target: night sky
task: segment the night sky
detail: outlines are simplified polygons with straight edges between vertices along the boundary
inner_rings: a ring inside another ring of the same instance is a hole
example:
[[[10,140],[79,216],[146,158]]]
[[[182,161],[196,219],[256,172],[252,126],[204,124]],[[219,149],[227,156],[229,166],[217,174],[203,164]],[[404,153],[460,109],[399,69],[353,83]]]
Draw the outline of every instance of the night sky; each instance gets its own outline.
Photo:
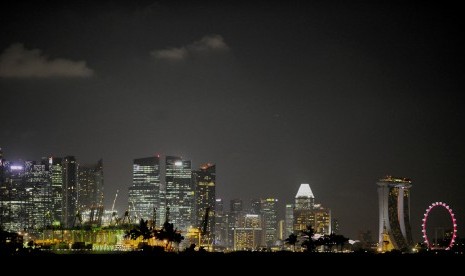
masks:
[[[318,202],[332,209],[333,217],[338,218],[342,234],[356,238],[359,230],[371,230],[376,239],[378,216],[376,180],[388,174],[413,179],[411,216],[414,239],[420,241],[420,225],[424,210],[432,201],[445,201],[455,210],[459,227],[465,227],[465,180],[464,87],[464,28],[462,10],[454,3],[410,3],[390,1],[340,3],[331,1],[275,2],[228,1],[224,2],[135,1],[76,4],[66,1],[44,4],[13,1],[0,8],[0,143],[6,159],[38,160],[43,156],[75,155],[81,164],[95,163],[100,157],[104,159],[106,207],[110,209],[116,190],[121,190],[116,204],[121,213],[127,206],[127,189],[132,183],[132,159],[158,154],[178,155],[193,162],[194,168],[205,162],[217,163],[217,196],[225,199],[242,198],[247,204],[254,197],[278,197],[283,215],[284,203],[292,203],[300,183],[309,183]]]

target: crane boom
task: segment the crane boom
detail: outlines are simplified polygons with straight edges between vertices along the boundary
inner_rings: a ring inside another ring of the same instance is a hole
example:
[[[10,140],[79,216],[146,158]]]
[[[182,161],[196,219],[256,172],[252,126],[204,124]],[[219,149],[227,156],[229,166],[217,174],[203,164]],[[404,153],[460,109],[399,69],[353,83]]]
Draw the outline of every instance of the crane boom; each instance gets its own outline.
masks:
[[[116,200],[118,195],[119,190],[117,189],[113,203],[112,207],[112,211],[111,212],[113,213],[115,205]]]
[[[206,235],[207,233],[208,222],[209,214],[210,207],[207,207],[205,210],[204,219],[202,225],[202,235]]]

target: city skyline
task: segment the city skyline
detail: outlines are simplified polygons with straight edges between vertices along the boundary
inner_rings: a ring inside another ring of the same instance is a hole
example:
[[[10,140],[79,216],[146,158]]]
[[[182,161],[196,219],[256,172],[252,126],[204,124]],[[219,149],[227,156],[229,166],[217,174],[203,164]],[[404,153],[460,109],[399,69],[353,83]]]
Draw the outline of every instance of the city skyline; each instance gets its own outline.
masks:
[[[192,169],[190,160],[184,160],[180,157],[155,155],[157,156],[134,159],[133,172],[133,184],[129,186],[129,196],[119,211],[121,215],[127,210],[133,222],[142,219],[151,220],[155,219],[158,226],[163,225],[167,204],[173,212],[169,217],[172,222],[179,226],[180,231],[186,233],[189,227],[202,227],[205,216],[205,206],[213,210],[220,208],[219,218],[222,222],[224,197],[215,197],[216,183],[216,165],[211,163],[202,164],[199,171]],[[73,173],[78,178],[72,183],[78,194],[70,195],[79,198],[70,208],[74,208],[82,215],[85,210],[86,223],[94,223],[93,216],[101,218],[105,206],[100,205],[104,197],[103,188],[103,159],[98,160],[97,165],[81,165],[74,155],[63,158],[42,157],[41,161],[27,160],[4,160],[4,153],[0,147],[0,159],[4,169],[12,171],[14,185],[20,185],[23,177],[25,182],[37,185],[43,183],[50,185],[45,192],[41,187],[36,193],[47,195],[50,201],[50,207],[39,205],[43,209],[26,220],[43,220],[43,224],[51,218],[43,215],[49,210],[51,214],[62,211],[54,202],[63,197],[54,195],[54,184],[60,180],[64,191],[67,185],[65,180],[70,177],[65,165],[71,160],[77,170]],[[232,229],[237,221],[236,216],[259,214],[263,220],[263,242],[270,246],[270,242],[265,242],[265,223],[271,232],[270,237],[278,234],[278,219],[283,220],[283,231],[299,233],[310,224],[317,234],[339,233],[339,224],[333,229],[334,218],[331,213],[331,208],[324,208],[321,203],[315,203],[315,197],[309,183],[301,183],[295,197],[295,202],[278,205],[278,199],[261,196],[245,198],[250,200],[250,204],[244,204],[244,198],[229,199],[230,207],[227,213],[235,217],[227,227]],[[411,179],[387,175],[376,182],[379,205],[378,247],[382,251],[386,250],[381,246],[383,239],[394,245],[388,250],[406,248],[398,245],[400,234],[408,241],[405,245],[424,241],[421,237],[413,241],[410,214],[410,197]],[[442,231],[448,231],[447,216],[436,214],[435,223],[436,231],[440,222]],[[214,229],[216,215],[214,211],[209,211],[210,216],[207,225],[208,233],[216,233]],[[76,224],[76,217],[67,215],[63,211],[64,227],[71,227]],[[172,189],[171,204],[166,201],[167,183],[177,183]],[[190,183],[188,190],[178,189],[183,182]],[[183,196],[176,196],[180,192],[187,195],[192,193],[191,199],[186,201]],[[165,172],[161,172],[160,161],[166,159]],[[350,236],[354,239],[365,231],[372,231],[368,229],[360,229],[356,235]],[[57,176],[56,159],[61,167]],[[179,208],[185,208],[184,215],[180,216]],[[271,217],[267,218],[270,208],[274,209]],[[288,212],[290,206],[291,218],[289,223]],[[105,212],[111,213],[110,209],[106,205]],[[63,202],[63,208],[70,204]],[[413,236],[419,234],[413,229]],[[164,181],[160,181],[162,176],[166,177]],[[30,181],[28,175],[34,176]],[[65,191],[64,196],[70,193]],[[118,212],[118,207],[113,210]],[[18,177],[14,177],[15,171]]]
[[[452,5],[439,7],[430,3],[379,2],[336,3],[274,2],[182,4],[176,1],[135,1],[129,4],[110,1],[85,5],[73,2],[48,4],[17,1],[1,10],[0,67],[0,107],[4,114],[0,122],[0,145],[7,160],[39,160],[43,157],[75,156],[82,164],[91,164],[101,158],[105,161],[105,207],[109,208],[118,189],[117,210],[124,210],[132,177],[133,159],[143,156],[169,155],[192,161],[191,169],[208,162],[216,164],[216,194],[229,207],[229,199],[278,198],[280,217],[284,217],[285,204],[294,204],[295,193],[301,183],[309,183],[318,201],[329,208],[345,236],[356,237],[359,230],[378,232],[378,201],[376,180],[386,175],[412,178],[410,217],[414,241],[421,241],[421,222],[425,208],[435,201],[447,202],[457,215],[460,236],[465,236],[461,227],[465,211],[462,198],[465,194],[463,162],[465,158],[464,133],[465,112],[460,94],[463,89],[461,78],[462,50],[460,9]]]

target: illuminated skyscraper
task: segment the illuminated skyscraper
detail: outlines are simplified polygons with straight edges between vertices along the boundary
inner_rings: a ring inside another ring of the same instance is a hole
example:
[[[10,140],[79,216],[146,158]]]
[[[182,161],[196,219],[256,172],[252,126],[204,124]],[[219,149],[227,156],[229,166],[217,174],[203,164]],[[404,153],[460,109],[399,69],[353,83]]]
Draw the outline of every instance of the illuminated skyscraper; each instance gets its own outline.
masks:
[[[265,237],[265,242],[268,247],[272,247],[277,239],[277,230],[278,226],[277,211],[278,199],[272,198],[268,198],[261,201],[261,213],[263,220],[263,226]]]
[[[94,210],[103,204],[103,189],[104,185],[103,178],[103,160],[99,160],[95,165],[86,166],[80,165],[79,168],[79,209],[82,213],[85,210]]]
[[[170,222],[181,231],[185,231],[194,224],[194,201],[195,201],[191,178],[192,178],[191,161],[182,160],[181,157],[167,156],[165,169],[166,169],[165,181],[166,185],[166,192],[165,197],[166,207],[170,207]]]
[[[282,241],[283,240],[287,238],[287,237],[284,236],[286,231],[285,228],[285,220],[279,220],[278,225],[277,235],[277,239]]]
[[[301,184],[295,198],[295,206],[293,214],[294,227],[293,228],[294,233],[297,234],[304,230],[309,226],[313,227],[316,234],[331,234],[331,211],[329,208],[325,208],[320,204],[316,204],[314,196],[309,184]]]
[[[196,226],[202,229],[207,207],[209,210],[208,215],[207,232],[210,237],[213,237],[215,230],[215,197],[216,175],[216,165],[208,163],[201,166],[199,170],[193,171],[192,176],[192,180],[194,181],[195,197],[196,222]]]
[[[63,212],[62,210],[64,225],[66,227],[73,227],[75,223],[75,220],[78,209],[78,164],[74,156],[68,156],[63,159],[62,165],[63,173]]]
[[[284,234],[285,238],[288,238],[291,233],[293,233],[294,215],[293,217],[294,208],[294,204],[286,204],[285,209],[285,232]]]
[[[38,233],[43,228],[51,225],[53,221],[52,216],[53,207],[52,202],[52,193],[51,180],[49,168],[49,165],[45,157],[40,164],[36,164],[36,162],[26,162],[26,169],[24,177],[24,184],[26,191],[26,207],[28,218],[28,229],[34,233]]]
[[[36,234],[38,230],[51,224],[51,217],[50,213],[52,209],[50,175],[48,169],[48,164],[46,158],[39,164],[33,161],[21,161],[11,162],[3,160],[4,177],[0,185],[0,219],[1,227],[5,230],[14,232],[26,230],[32,234]]]
[[[51,178],[51,189],[52,203],[52,214],[51,212],[53,222],[55,225],[59,224],[64,225],[63,214],[63,171],[62,158],[49,157],[49,167]]]
[[[251,207],[250,212],[253,214],[261,214],[262,206],[262,200],[258,198],[251,200]]]
[[[263,244],[262,219],[260,215],[256,214],[241,214],[237,219],[237,227],[234,227],[233,232],[234,241],[233,245],[235,250],[254,250],[264,245]]]
[[[133,164],[133,185],[129,189],[129,195],[128,200],[129,208],[128,208],[130,217],[137,221],[141,219],[148,220],[156,220],[155,224],[160,224],[161,218],[157,216],[157,209],[160,203],[159,199],[160,187],[160,176],[159,157],[157,156],[144,158],[134,159]]]
[[[4,181],[4,166],[3,153],[2,148],[0,148],[0,186]]]
[[[28,201],[25,187],[23,182],[26,169],[26,165],[24,161],[12,162],[3,160],[4,178],[3,182],[0,188],[1,190],[0,207],[1,225],[4,230],[14,232],[21,231],[29,226],[28,215],[28,209],[26,205]]]
[[[294,233],[298,233],[303,230],[306,230],[308,224],[314,227],[315,219],[313,211],[314,201],[314,196],[312,192],[309,184],[301,184],[295,198],[295,206],[293,214],[294,225],[293,229]]]
[[[230,212],[237,213],[242,212],[243,210],[243,201],[240,199],[234,199],[230,200]]]
[[[232,247],[233,247],[234,243],[234,228],[238,226],[238,220],[241,215],[243,211],[243,201],[240,199],[234,199],[230,200],[230,211],[228,214],[227,222],[228,226],[228,239],[227,246]]]
[[[385,248],[406,249],[413,245],[410,223],[410,196],[411,180],[404,178],[397,178],[389,176],[377,181],[379,204],[379,250],[384,251]],[[388,246],[382,246],[389,242],[392,247]]]
[[[216,198],[215,211],[215,240],[214,244],[220,246],[226,246],[227,242],[228,235],[227,215],[224,211],[223,199],[218,198],[217,200]]]
[[[5,167],[5,162],[3,158],[3,152],[1,148],[0,149],[0,228],[4,229],[3,224],[5,219],[6,213],[6,209],[5,211],[6,205],[3,203],[5,203],[8,193],[5,181],[5,174],[4,172],[6,168]]]
[[[331,215],[331,211],[329,208],[325,208],[320,205],[322,204],[315,204],[313,210],[314,218],[315,222],[313,228],[314,226],[315,233],[328,235],[331,234],[332,230],[331,228],[332,224]]]

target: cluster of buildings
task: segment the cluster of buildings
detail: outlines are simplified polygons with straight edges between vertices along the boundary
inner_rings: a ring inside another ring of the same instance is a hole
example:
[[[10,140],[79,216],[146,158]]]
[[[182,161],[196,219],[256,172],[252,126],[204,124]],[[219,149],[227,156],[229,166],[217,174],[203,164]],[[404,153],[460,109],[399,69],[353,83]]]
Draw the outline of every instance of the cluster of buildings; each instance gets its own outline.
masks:
[[[51,226],[73,227],[77,223],[82,223],[82,217],[79,212],[91,213],[95,219],[103,220],[103,189],[104,185],[103,168],[103,161],[99,160],[95,165],[79,165],[74,156],[43,158],[39,161],[8,161],[3,159],[3,155],[0,148],[0,225],[3,230],[15,232],[24,231],[34,233]]]
[[[285,239],[292,233],[299,233],[310,224],[318,234],[331,234],[332,230],[331,210],[316,203],[309,184],[301,184],[293,203],[285,205],[285,218],[280,220],[278,199],[272,197],[253,199],[247,207],[241,199],[231,199],[228,211],[222,199],[216,197],[216,164],[207,163],[196,169],[192,169],[192,162],[176,156],[156,156],[134,159],[132,168],[133,174],[132,184],[128,188],[128,205],[123,218],[117,218],[118,212],[113,207],[106,211],[103,206],[104,189],[103,159],[91,165],[83,165],[73,156],[43,158],[39,161],[6,161],[0,148],[0,226],[4,231],[38,233],[44,229],[71,229],[81,225],[98,226],[117,225],[118,221],[126,221],[135,225],[142,219],[148,221],[152,226],[161,227],[167,219],[186,237],[186,243],[198,241],[206,246],[211,246],[221,250],[252,250],[282,246]]]
[[[213,245],[216,249],[233,250],[253,250],[265,247],[269,248],[277,246],[293,232],[300,232],[310,225],[320,234],[331,234],[331,211],[320,204],[315,203],[313,194],[308,184],[302,184],[297,193],[295,203],[286,205],[286,219],[280,220],[278,216],[279,205],[277,198],[251,199],[250,206],[246,206],[241,199],[232,199],[227,210],[222,199],[216,197],[216,166],[209,163],[202,165],[196,171],[192,169],[191,161],[174,156],[155,156],[135,159],[133,165],[133,185],[129,187],[128,210],[130,220],[137,221],[144,219],[160,228],[167,219],[182,233],[187,237],[194,237],[190,240],[186,238],[186,242],[198,242],[201,229],[206,238],[199,242],[209,247]]]
[[[227,250],[253,250],[265,247],[270,248],[283,246],[283,241],[292,233],[300,233],[310,225],[314,228],[316,234],[323,235],[337,232],[337,222],[331,216],[331,210],[315,202],[314,195],[309,184],[301,184],[298,190],[293,203],[285,204],[284,219],[280,219],[278,199],[271,197],[251,200],[248,206],[240,199],[231,199],[228,211],[222,199],[216,197],[216,166],[208,162],[194,171],[191,161],[174,156],[153,156],[133,160],[133,181],[129,188],[128,205],[125,213],[129,222],[136,224],[141,219],[147,220],[156,227],[161,227],[167,219],[187,238],[185,242],[194,242],[198,240],[205,245]],[[103,159],[98,160],[95,164],[83,165],[73,156],[43,158],[39,161],[6,161],[0,148],[0,228],[6,231],[17,232],[25,231],[33,234],[50,227],[71,228],[84,224],[95,226],[103,226],[116,222],[117,210],[105,210],[103,205],[104,187]],[[401,250],[413,246],[410,222],[410,193],[411,183],[410,179],[387,176],[378,181],[379,215],[378,250],[383,252],[395,249]],[[200,241],[200,232],[204,239]]]

